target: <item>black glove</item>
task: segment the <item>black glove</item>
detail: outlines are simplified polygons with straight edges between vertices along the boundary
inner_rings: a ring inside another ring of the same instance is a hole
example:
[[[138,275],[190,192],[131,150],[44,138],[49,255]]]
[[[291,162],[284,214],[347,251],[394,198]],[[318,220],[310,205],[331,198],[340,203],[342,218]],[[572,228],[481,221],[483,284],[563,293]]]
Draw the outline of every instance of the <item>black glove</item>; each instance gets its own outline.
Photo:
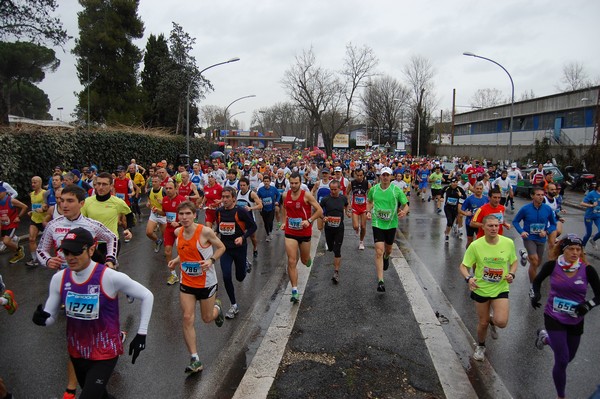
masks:
[[[576,315],[581,317],[588,313],[588,312],[593,306],[588,302],[581,303],[575,307],[574,311]]]
[[[133,355],[132,358],[132,364],[135,364],[135,362],[141,351],[145,349],[146,335],[138,334],[137,333],[135,337],[130,344],[129,349],[129,356]]]
[[[533,296],[530,298],[532,307],[535,309],[537,309],[541,307],[540,298],[541,300],[541,293],[537,292],[534,292]]]
[[[37,325],[41,326],[45,326],[46,325],[46,321],[51,315],[47,312],[43,310],[43,308],[42,304],[39,304],[33,315],[32,321]]]

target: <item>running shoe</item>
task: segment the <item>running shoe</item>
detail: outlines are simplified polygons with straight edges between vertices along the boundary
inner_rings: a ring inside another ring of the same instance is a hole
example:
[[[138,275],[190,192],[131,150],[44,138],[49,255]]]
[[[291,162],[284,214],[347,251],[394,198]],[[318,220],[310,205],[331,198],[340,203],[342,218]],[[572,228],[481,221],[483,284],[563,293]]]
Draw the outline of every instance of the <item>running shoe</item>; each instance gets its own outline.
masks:
[[[124,239],[125,244],[126,243],[128,243],[132,240],[128,239]]]
[[[536,333],[535,345],[537,349],[542,350],[543,350],[545,345],[547,344],[548,334],[546,330],[541,328],[539,328]]]
[[[335,284],[338,284],[339,282],[339,273],[338,271],[334,271],[332,278],[332,282]]]
[[[293,290],[290,298],[290,302],[297,304],[299,301],[299,294],[297,290]]]
[[[520,259],[521,266],[525,267],[527,264],[527,253],[524,249],[520,249],[519,251]]]
[[[269,233],[268,235],[267,233],[266,240],[264,241],[269,242],[271,241],[271,237]]]
[[[425,199],[423,198],[421,198],[423,203],[424,201],[425,203]]]
[[[473,359],[479,361],[483,361],[485,358],[485,354],[486,348],[485,346],[481,346],[477,345],[475,351],[473,355]]]
[[[4,308],[8,311],[9,315],[11,315],[15,313],[15,312],[18,308],[18,304],[16,300],[14,299],[14,295],[12,291],[10,290],[6,290],[2,296],[4,298],[8,301],[4,306]]]
[[[329,251],[329,248],[327,242],[326,243],[325,241],[324,246],[325,251]]]
[[[306,267],[310,268],[312,265],[312,258],[309,258],[306,264]]]
[[[253,252],[253,257],[256,258],[258,257],[258,252],[259,251],[255,250]]]
[[[203,370],[203,366],[199,359],[197,360],[193,358],[191,358],[190,363],[185,369],[185,373],[192,374],[190,373],[195,373]]]
[[[386,271],[388,270],[389,266],[389,262],[390,256],[384,253],[383,258],[383,270]]]
[[[169,285],[173,285],[178,282],[179,282],[179,279],[177,275],[171,273],[168,278],[167,280],[167,284]]]
[[[245,269],[246,274],[250,274],[252,270],[252,265],[250,261],[246,260],[246,271]]]
[[[32,259],[26,262],[26,265],[31,267],[38,266],[39,266],[39,262],[35,259],[32,258]]]
[[[427,200],[429,202],[430,202],[432,198],[430,195]]]
[[[498,333],[496,327],[493,323],[492,320],[492,315],[490,315],[490,319],[489,323],[490,333],[491,338],[495,340],[498,339]]]
[[[24,248],[21,246],[20,246],[15,254],[9,261],[9,263],[14,264],[18,262],[24,258],[25,256],[24,252]]]
[[[220,300],[218,299],[215,300],[215,305],[214,305],[218,310],[218,315],[216,319],[215,320],[215,324],[218,326],[216,327],[220,327],[223,325],[224,321],[224,317],[222,309],[222,304]]]
[[[161,239],[157,239],[154,244],[154,252],[157,253],[159,252],[160,248],[163,243],[163,240]]]
[[[239,313],[239,310],[237,304],[233,305],[231,305],[231,306],[225,315],[225,318],[230,319],[234,319],[237,314]]]
[[[436,211],[437,214],[441,214],[442,211],[441,208],[437,208]]]
[[[364,242],[362,241],[359,242],[359,246],[358,248],[359,250],[363,250],[365,249]]]
[[[277,222],[277,228],[280,229],[281,229],[282,222],[281,224],[281,222]]]
[[[449,240],[449,236],[447,235],[445,235],[445,242],[447,243]]]
[[[76,394],[74,393],[67,392],[65,391],[62,399],[76,399]]]
[[[0,276],[0,296],[3,292],[4,294],[4,291],[6,287],[4,283],[1,274]]]
[[[378,282],[377,289],[378,292],[385,292],[386,290],[385,291],[385,286],[383,280],[382,280]]]
[[[452,229],[452,231],[454,235],[458,235],[458,226],[455,224],[453,224]]]
[[[594,239],[593,238],[589,240],[590,243],[593,248],[594,249],[598,249],[598,247]]]
[[[511,211],[514,211],[515,208],[514,205],[511,205]]]

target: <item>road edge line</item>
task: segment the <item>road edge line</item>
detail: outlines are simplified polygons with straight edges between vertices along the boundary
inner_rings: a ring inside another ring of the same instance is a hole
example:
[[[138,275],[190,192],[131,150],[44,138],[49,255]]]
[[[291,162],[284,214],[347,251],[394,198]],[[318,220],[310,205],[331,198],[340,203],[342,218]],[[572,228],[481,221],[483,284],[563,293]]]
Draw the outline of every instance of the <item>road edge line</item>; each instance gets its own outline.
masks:
[[[456,353],[452,347],[449,340],[435,315],[434,311],[424,294],[413,272],[396,243],[397,253],[392,253],[392,262],[407,295],[413,313],[418,324],[442,387],[447,398],[474,398],[478,397]]]
[[[300,303],[296,305],[289,301],[291,294],[291,283],[287,284],[284,292],[280,297],[276,312],[264,337],[236,390],[232,399],[251,398],[267,398],[269,392],[274,381],[281,362],[299,310],[311,271],[314,266],[314,259],[320,239],[321,233],[318,229],[314,227],[311,242],[310,256],[313,261],[313,267],[307,268],[299,260],[297,265],[298,273],[298,290],[300,294]]]

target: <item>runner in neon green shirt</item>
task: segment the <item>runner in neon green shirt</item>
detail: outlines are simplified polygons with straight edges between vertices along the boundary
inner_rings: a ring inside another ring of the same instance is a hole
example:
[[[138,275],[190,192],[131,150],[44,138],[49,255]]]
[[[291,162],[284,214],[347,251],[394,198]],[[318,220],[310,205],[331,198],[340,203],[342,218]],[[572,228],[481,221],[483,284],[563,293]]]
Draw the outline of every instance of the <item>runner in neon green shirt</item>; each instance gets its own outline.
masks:
[[[442,199],[442,188],[443,175],[440,166],[436,164],[434,171],[429,176],[428,180],[431,184],[431,196],[434,201],[437,213],[440,214],[442,210],[441,206],[443,202]]]
[[[469,287],[479,320],[477,330],[478,342],[473,358],[479,361],[483,361],[485,357],[485,341],[489,324],[493,340],[497,338],[496,327],[503,328],[507,326],[509,314],[509,302],[508,298],[509,286],[514,280],[517,267],[517,259],[513,240],[499,234],[499,220],[493,215],[488,215],[482,219],[484,236],[474,241],[467,249],[459,269]]]
[[[383,278],[383,271],[388,269],[389,265],[389,259],[394,241],[398,224],[398,219],[407,215],[409,210],[407,197],[399,187],[391,184],[392,170],[388,167],[384,167],[381,171],[380,178],[381,182],[370,189],[367,195],[367,219],[372,219],[372,226],[375,245],[375,263],[378,281],[377,292],[385,292],[385,288]]]

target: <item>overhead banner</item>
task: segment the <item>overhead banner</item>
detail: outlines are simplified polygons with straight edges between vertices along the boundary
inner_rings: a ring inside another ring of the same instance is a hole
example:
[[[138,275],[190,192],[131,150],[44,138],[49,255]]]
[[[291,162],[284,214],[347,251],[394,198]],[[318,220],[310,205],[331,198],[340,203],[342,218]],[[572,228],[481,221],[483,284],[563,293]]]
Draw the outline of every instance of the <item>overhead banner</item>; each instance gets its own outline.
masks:
[[[356,135],[356,146],[359,147],[365,147],[368,143],[368,136],[366,132],[357,132]]]
[[[341,134],[339,133],[334,136],[333,143],[333,147],[336,148],[348,148],[349,146],[349,135],[345,134]]]
[[[406,147],[405,149],[405,142],[403,141],[398,141],[397,143],[397,147],[396,149],[401,151],[405,151]]]

